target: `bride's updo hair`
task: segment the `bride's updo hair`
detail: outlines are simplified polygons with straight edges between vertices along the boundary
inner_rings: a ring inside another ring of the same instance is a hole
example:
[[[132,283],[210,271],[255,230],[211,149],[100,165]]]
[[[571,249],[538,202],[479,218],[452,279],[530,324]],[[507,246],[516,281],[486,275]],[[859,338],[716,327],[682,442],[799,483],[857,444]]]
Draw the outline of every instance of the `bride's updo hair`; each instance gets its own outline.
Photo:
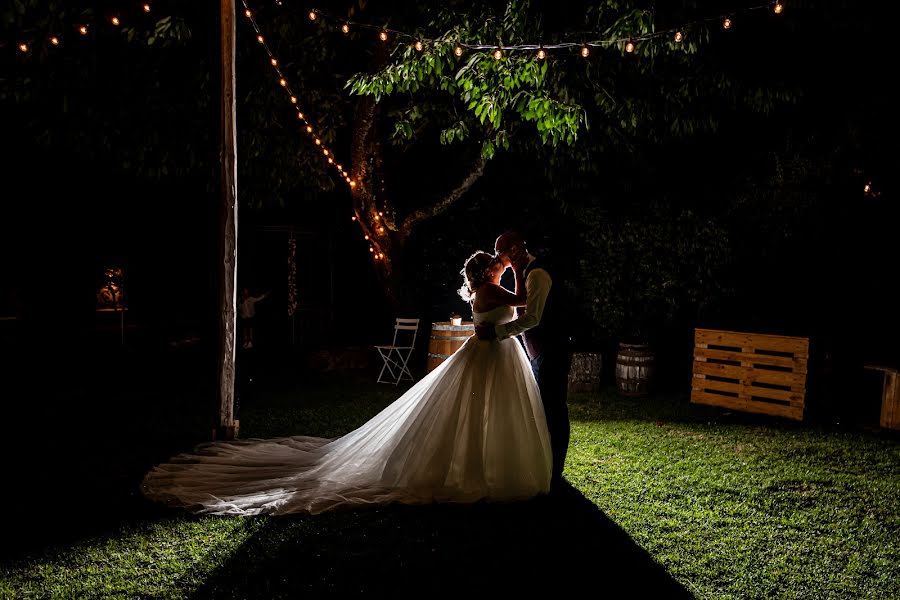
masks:
[[[472,254],[466,261],[463,268],[459,273],[464,276],[465,282],[459,291],[460,296],[466,301],[472,301],[478,287],[479,287],[488,280],[489,276],[488,268],[493,260],[493,256],[485,252],[479,250]]]

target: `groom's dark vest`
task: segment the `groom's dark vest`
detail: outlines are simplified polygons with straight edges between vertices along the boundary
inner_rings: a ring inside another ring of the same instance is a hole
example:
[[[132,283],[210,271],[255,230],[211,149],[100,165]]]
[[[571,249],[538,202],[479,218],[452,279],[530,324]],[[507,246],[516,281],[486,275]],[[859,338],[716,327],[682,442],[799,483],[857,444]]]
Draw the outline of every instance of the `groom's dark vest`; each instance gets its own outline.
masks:
[[[522,334],[524,344],[530,358],[535,358],[545,353],[568,352],[570,348],[569,321],[572,317],[568,310],[567,294],[560,272],[542,257],[537,257],[524,269],[524,275],[527,281],[528,274],[535,269],[543,269],[549,274],[552,282],[543,310],[540,323]]]

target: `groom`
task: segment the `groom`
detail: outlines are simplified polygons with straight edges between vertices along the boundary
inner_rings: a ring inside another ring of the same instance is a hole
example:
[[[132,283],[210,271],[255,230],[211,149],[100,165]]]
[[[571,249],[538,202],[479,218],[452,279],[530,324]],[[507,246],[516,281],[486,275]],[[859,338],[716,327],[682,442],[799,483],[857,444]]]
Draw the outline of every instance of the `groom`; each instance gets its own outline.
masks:
[[[561,280],[553,278],[557,271],[542,258],[529,255],[523,236],[516,232],[508,232],[499,236],[495,243],[495,253],[504,266],[523,271],[527,294],[525,312],[520,311],[517,319],[502,325],[480,324],[475,331],[480,339],[503,339],[521,334],[540,390],[550,436],[553,459],[551,489],[557,488],[562,482],[562,474],[570,436],[570,427],[567,404],[568,375],[572,360],[572,349],[567,331],[565,295]],[[557,292],[550,293],[554,284]]]

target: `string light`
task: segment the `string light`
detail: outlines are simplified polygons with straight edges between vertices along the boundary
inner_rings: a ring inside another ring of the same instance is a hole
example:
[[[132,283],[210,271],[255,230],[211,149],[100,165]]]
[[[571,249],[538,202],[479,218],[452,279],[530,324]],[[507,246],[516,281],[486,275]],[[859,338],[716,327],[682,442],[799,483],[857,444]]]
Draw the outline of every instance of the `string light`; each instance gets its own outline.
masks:
[[[631,53],[635,50],[635,46],[633,42],[629,40],[626,44],[625,46],[625,50],[627,53]]]
[[[379,35],[380,40],[384,42],[388,41],[388,35],[387,31],[383,30],[382,30]]]
[[[727,30],[731,28],[732,26],[732,22],[729,18],[725,18],[722,24],[723,28]]]
[[[18,45],[19,50],[24,53],[28,51],[28,47],[27,44],[23,43],[22,43]]]
[[[369,238],[370,240],[369,235],[366,234],[364,237],[365,240],[369,240]]]
[[[318,138],[315,139],[315,144],[317,145],[321,145],[321,140]]]
[[[298,100],[297,97],[292,95],[290,98],[290,100],[292,104],[296,104]],[[303,118],[302,113],[298,113],[298,118],[302,119]]]
[[[88,26],[80,26],[79,28],[79,32],[83,35],[87,35],[88,30],[87,27]]]
[[[55,46],[58,46],[59,44],[59,39],[56,37],[54,36],[49,38],[50,42]]]
[[[276,58],[272,58],[271,60],[271,64],[274,66],[277,66],[277,60]]]
[[[546,53],[543,47],[541,46],[538,51],[537,56],[538,60],[542,60],[546,58]]]
[[[422,51],[423,49],[423,44],[420,39],[415,42],[415,49],[418,51]]]
[[[248,9],[246,9],[244,13],[246,17],[250,18],[252,15],[251,11]]]
[[[331,164],[333,164],[333,158],[329,157],[328,159],[328,163]]]
[[[313,131],[313,127],[311,125],[307,125],[306,129],[308,133],[312,133]]]
[[[581,53],[582,57],[586,58],[589,56],[590,52],[589,48],[586,44],[581,48]]]
[[[329,152],[327,148],[326,147],[323,151],[324,155],[327,156],[329,155]]]
[[[502,51],[499,47],[494,51],[493,56],[495,60],[500,60],[502,57]]]
[[[774,11],[776,14],[780,14],[783,12],[784,6],[780,2],[776,2],[774,6]]]
[[[257,40],[261,45],[264,41],[264,39],[262,35],[258,35],[257,38]]]
[[[110,19],[113,25],[118,26],[120,25],[120,21],[118,17],[114,16]]]
[[[311,21],[315,21],[317,17],[316,11],[315,10],[311,10],[308,15],[308,16]]]
[[[677,31],[674,37],[674,41],[678,43],[682,42],[683,38],[683,35],[681,31]]]
[[[357,222],[357,217],[352,215],[351,220],[355,222],[356,220]]]
[[[350,30],[350,27],[348,23],[344,23],[341,27],[341,31],[345,34],[349,34]]]
[[[287,83],[287,81],[283,78],[282,77],[279,81],[279,82],[282,87],[286,87]]]
[[[151,7],[150,4],[145,3],[143,6],[143,9],[145,13],[149,13],[151,11]]]
[[[461,46],[457,45],[455,48],[454,52],[457,57],[461,57],[463,53],[463,49]]]
[[[871,184],[871,182],[869,182],[864,185],[864,193],[868,194],[871,190],[872,189]]]

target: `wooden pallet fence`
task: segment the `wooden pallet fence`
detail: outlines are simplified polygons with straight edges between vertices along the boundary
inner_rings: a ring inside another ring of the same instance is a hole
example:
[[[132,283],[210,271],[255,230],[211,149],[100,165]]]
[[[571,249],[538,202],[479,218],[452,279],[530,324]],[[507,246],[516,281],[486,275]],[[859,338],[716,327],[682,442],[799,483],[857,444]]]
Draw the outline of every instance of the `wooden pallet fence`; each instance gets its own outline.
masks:
[[[696,329],[691,400],[694,403],[713,405],[736,410],[774,415],[799,420],[803,418],[809,342],[807,338],[701,329]]]

